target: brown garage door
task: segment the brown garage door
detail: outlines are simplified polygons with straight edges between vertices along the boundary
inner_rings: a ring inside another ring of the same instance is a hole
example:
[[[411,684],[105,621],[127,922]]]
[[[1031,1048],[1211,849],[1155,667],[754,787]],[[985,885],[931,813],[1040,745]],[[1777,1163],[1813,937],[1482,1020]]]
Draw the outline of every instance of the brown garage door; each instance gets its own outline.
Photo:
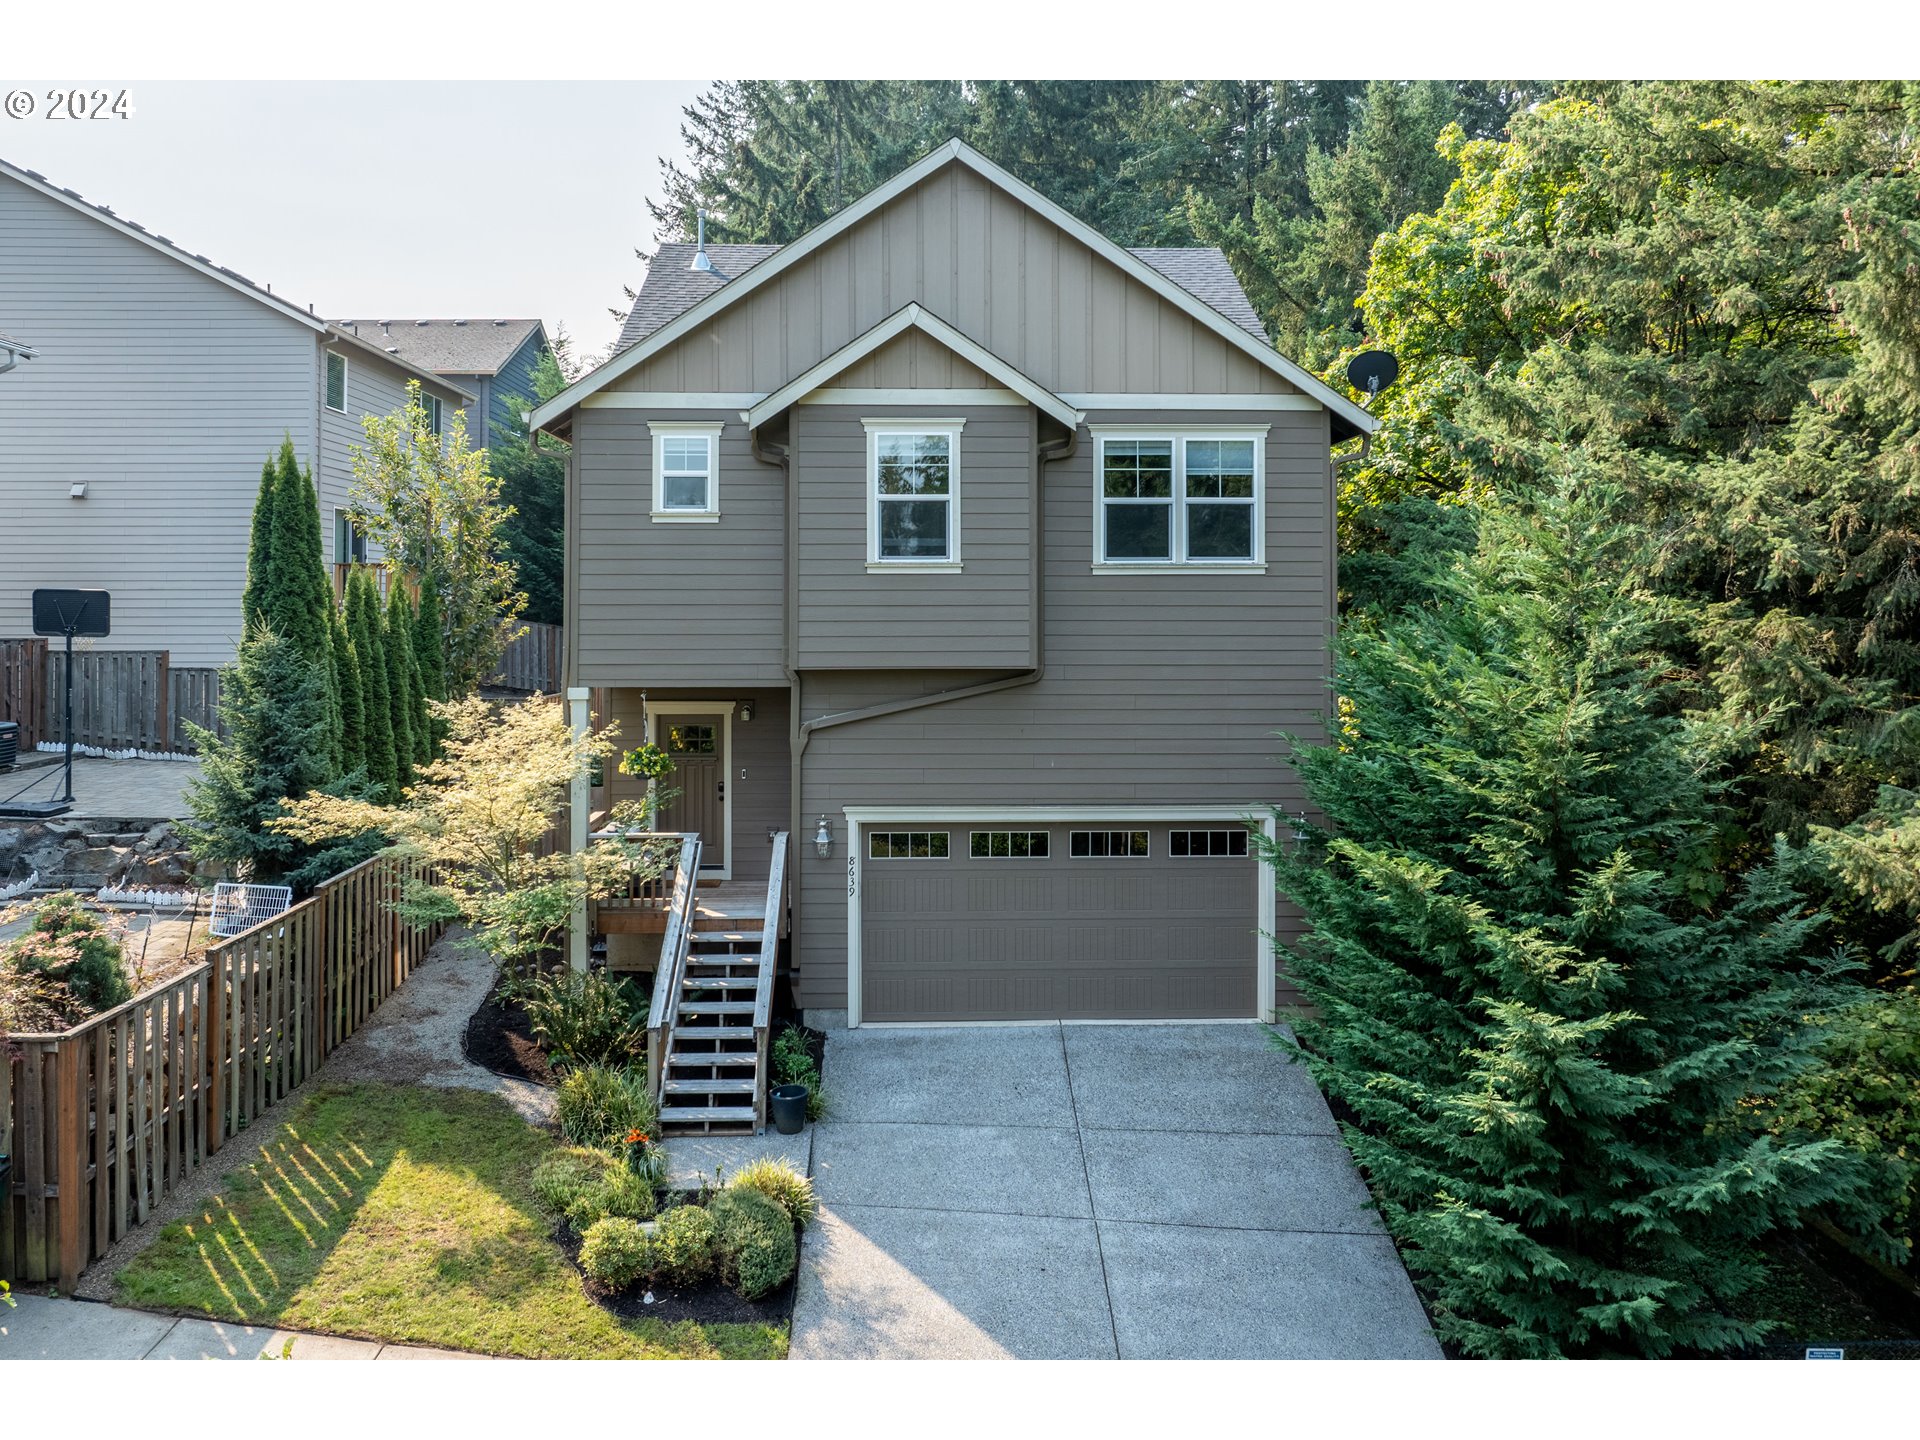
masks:
[[[1093,828],[1008,821],[1004,824],[901,826],[871,829],[863,837],[862,1019],[873,1022],[1252,1017],[1256,1010],[1257,859],[1248,853],[1245,830],[1234,826],[1105,825]]]

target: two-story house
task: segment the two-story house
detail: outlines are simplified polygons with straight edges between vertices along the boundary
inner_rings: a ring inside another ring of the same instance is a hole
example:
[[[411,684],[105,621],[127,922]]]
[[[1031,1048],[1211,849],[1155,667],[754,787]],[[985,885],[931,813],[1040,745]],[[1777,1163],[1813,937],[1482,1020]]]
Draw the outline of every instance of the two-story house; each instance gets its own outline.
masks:
[[[1122,248],[956,140],[786,247],[662,245],[613,358],[534,413],[535,427],[569,440],[567,681],[620,723],[625,744],[659,741],[676,760],[661,829],[699,832],[712,879],[764,881],[772,832],[792,833],[792,972],[800,1004],[853,1023],[1263,1017],[1285,998],[1267,935],[1294,925],[1249,846],[1249,830],[1303,803],[1275,733],[1325,734],[1336,570],[1331,445],[1374,428],[1363,409],[1276,352],[1218,250]],[[614,776],[609,800],[637,794],[640,781]]]
[[[113,649],[168,650],[174,666],[216,666],[231,661],[238,640],[251,514],[263,465],[288,436],[317,487],[324,523],[334,529],[333,562],[348,563],[365,552],[345,521],[353,446],[363,441],[362,416],[399,409],[412,380],[444,418],[475,401],[468,391],[373,340],[318,318],[312,311],[33,172],[0,160],[0,329],[31,337],[31,356],[0,385],[0,639],[30,635],[30,593],[36,586],[104,588],[113,595]]]
[[[469,442],[475,449],[493,445],[496,426],[504,425],[518,434],[535,397],[535,371],[542,357],[552,349],[543,322],[538,319],[477,318],[427,319],[337,320],[339,326],[375,343],[407,363],[433,373],[476,397],[469,417]]]

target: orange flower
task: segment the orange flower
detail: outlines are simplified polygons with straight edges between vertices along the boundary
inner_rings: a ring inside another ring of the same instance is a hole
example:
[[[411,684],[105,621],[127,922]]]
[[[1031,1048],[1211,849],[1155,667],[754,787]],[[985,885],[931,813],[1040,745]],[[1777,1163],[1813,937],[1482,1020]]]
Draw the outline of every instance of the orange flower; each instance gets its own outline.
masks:
[[[629,1145],[645,1145],[648,1141],[648,1137],[636,1127],[628,1132],[625,1143]]]

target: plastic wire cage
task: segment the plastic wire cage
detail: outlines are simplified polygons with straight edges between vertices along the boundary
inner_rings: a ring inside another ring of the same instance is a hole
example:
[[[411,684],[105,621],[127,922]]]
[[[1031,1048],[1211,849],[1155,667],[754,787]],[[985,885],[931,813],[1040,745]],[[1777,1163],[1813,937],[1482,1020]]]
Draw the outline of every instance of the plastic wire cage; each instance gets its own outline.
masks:
[[[214,888],[209,928],[212,934],[223,937],[236,935],[283,913],[291,906],[291,887],[220,882]]]

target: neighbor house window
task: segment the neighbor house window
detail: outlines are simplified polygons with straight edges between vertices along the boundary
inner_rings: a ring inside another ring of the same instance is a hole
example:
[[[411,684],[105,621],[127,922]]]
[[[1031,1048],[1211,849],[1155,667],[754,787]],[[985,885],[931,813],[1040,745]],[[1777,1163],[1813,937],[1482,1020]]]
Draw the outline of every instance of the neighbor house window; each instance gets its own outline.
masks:
[[[1047,832],[1007,831],[973,831],[970,837],[970,856],[975,859],[1045,859],[1049,852],[1049,836]]]
[[[1248,853],[1248,832],[1243,829],[1176,830],[1171,832],[1169,850],[1173,858],[1198,858],[1245,857]]]
[[[1095,831],[1071,831],[1070,836],[1070,858],[1150,858],[1149,832],[1144,830],[1099,830]]]
[[[367,550],[366,537],[356,527],[347,511],[335,509],[335,564],[364,564],[367,560]]]
[[[869,565],[878,568],[953,567],[959,563],[959,421],[932,423],[869,420]]]
[[[710,521],[718,520],[718,453],[723,424],[655,423],[650,427],[653,433],[654,473],[652,515],[655,520]]]
[[[438,397],[422,394],[421,403],[426,415],[429,432],[436,435],[443,434],[443,401]]]
[[[1256,432],[1145,435],[1119,431],[1096,431],[1098,476],[1095,562],[1104,566],[1253,565],[1263,560],[1261,513],[1264,429]]]
[[[877,860],[894,859],[949,859],[950,832],[932,832],[874,831],[869,834],[869,858]]]
[[[325,355],[325,403],[327,408],[344,414],[347,408],[347,357],[329,350]]]

